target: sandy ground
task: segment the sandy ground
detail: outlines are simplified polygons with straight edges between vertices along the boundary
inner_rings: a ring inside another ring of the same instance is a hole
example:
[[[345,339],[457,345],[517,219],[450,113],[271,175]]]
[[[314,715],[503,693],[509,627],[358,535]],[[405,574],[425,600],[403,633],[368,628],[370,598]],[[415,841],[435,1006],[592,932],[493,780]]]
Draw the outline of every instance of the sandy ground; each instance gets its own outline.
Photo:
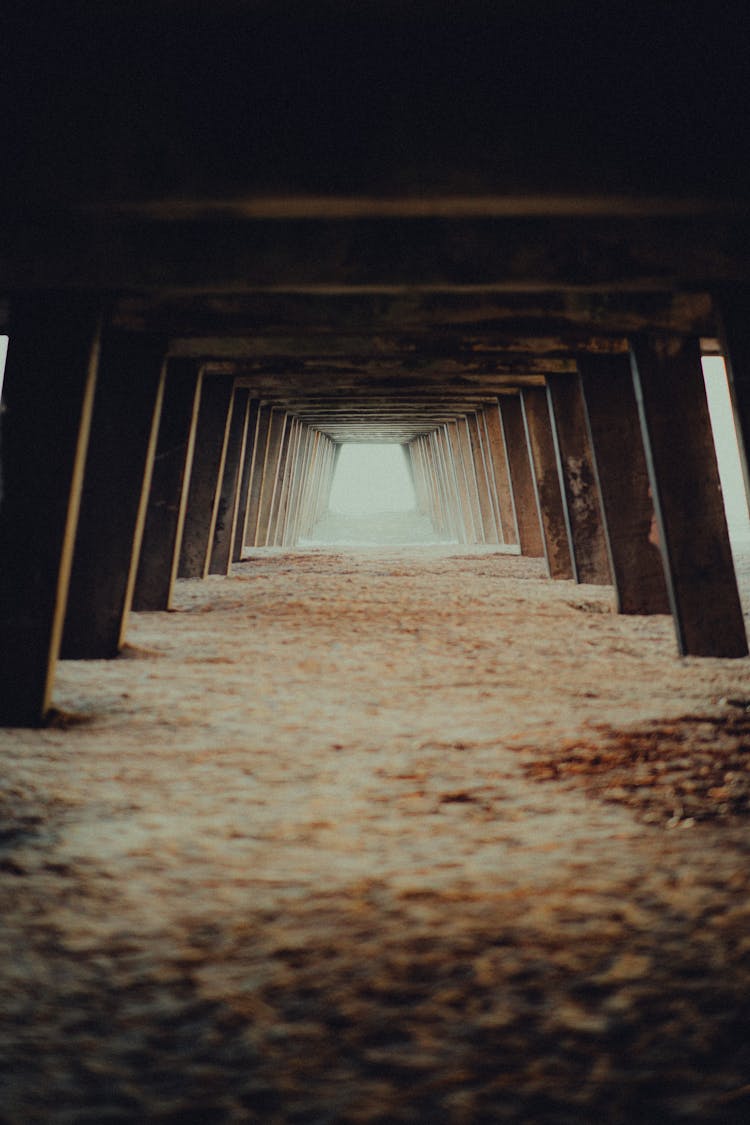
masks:
[[[750,661],[678,659],[670,619],[616,617],[609,589],[549,582],[537,561],[443,546],[257,552],[229,578],[180,583],[174,613],[133,616],[125,657],[112,662],[64,662],[59,669],[56,723],[41,731],[0,730],[0,1121],[14,1125],[87,1122],[266,1123],[745,1122],[750,1118]]]

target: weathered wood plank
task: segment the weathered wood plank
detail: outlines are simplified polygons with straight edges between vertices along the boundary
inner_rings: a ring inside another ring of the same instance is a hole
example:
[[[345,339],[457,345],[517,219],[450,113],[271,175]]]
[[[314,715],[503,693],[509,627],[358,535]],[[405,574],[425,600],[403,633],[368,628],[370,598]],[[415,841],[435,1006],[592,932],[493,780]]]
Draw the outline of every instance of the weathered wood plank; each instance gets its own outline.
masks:
[[[233,542],[236,522],[240,471],[244,456],[247,438],[248,412],[250,398],[248,389],[235,388],[224,464],[219,494],[209,567],[209,573],[228,575],[231,567]]]
[[[508,453],[499,406],[497,400],[484,410],[482,416],[487,435],[489,456],[493,489],[496,499],[501,535],[500,542],[517,543],[519,539],[516,517],[516,507],[511,480]],[[536,506],[529,469],[527,476],[531,502]],[[525,452],[526,443],[521,424],[521,435]],[[541,539],[539,539],[539,553],[542,554]]]
[[[208,376],[204,375],[199,410],[178,570],[178,576],[184,578],[202,578],[207,576],[219,499],[219,495],[232,412],[234,381],[232,376]]]
[[[558,468],[546,390],[541,388],[524,388],[521,393],[521,402],[528,446],[530,452],[533,471],[533,479],[543,535],[544,552],[550,576],[557,579],[569,579],[574,577],[567,511]]]
[[[103,339],[91,432],[87,457],[61,653],[65,659],[105,659],[115,657],[123,645],[138,565],[164,389],[165,347],[164,338],[108,332]]]
[[[232,561],[239,562],[242,558],[246,535],[251,486],[256,463],[260,409],[260,401],[256,398],[249,398],[245,451],[242,466],[233,536]]]
[[[742,611],[738,595],[706,399],[698,340],[640,336],[634,339],[631,362],[666,580],[680,654],[688,656],[745,657],[748,650]]]
[[[255,546],[268,546],[268,540],[273,501],[278,477],[279,462],[288,416],[286,412],[274,409],[272,412],[267,437],[259,502]]]
[[[79,296],[42,295],[13,298],[10,313],[10,340],[3,389],[2,441],[0,447],[0,726],[36,726],[42,723],[50,707],[56,665],[61,642],[94,397],[99,350],[99,303]]]
[[[716,297],[720,320],[720,340],[725,359],[730,396],[737,431],[739,451],[745,489],[746,502],[750,511],[750,285],[735,284],[723,288]]]
[[[604,529],[602,507],[589,441],[580,381],[578,377],[548,375],[547,380],[547,393],[559,471],[564,490],[571,539],[574,576],[578,582],[607,585],[612,581]]]
[[[580,356],[579,365],[594,466],[601,496],[605,528],[618,612],[625,614],[665,614],[670,612],[661,556],[651,534],[654,518],[654,510],[629,359],[619,356]]]
[[[201,392],[202,378],[200,367],[195,361],[169,359],[167,363],[164,398],[132,607],[136,611],[166,611],[170,606],[179,560]]]
[[[545,552],[537,498],[520,396],[506,396],[499,401],[498,408],[505,448],[507,452],[509,478],[512,491],[511,496],[520,552],[527,557],[543,557]],[[487,416],[489,421],[493,412],[488,409]]]

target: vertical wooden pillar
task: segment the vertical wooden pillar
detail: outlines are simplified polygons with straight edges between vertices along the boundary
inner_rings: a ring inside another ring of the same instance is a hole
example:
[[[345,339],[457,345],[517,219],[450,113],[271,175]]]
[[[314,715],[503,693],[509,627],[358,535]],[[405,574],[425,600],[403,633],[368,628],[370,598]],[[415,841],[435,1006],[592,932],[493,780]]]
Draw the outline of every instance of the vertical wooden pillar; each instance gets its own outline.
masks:
[[[609,586],[612,581],[603,522],[602,508],[588,436],[581,386],[577,375],[547,375],[547,394],[559,474],[564,493],[568,515],[574,577],[579,582]]]
[[[294,486],[296,475],[297,459],[301,437],[302,425],[298,418],[294,417],[290,428],[289,446],[284,475],[280,506],[274,540],[275,545],[282,546],[288,546],[288,530],[291,513]]]
[[[210,555],[209,573],[228,575],[231,567],[233,543],[238,515],[240,472],[244,461],[247,437],[249,402],[249,390],[237,387],[234,392],[224,465],[219,492],[212,547]]]
[[[282,409],[272,409],[267,438],[260,495],[255,545],[261,547],[268,545],[268,541],[273,500],[277,482],[279,462],[287,421],[287,413]]]
[[[0,443],[0,726],[36,726],[43,722],[49,708],[64,621],[86,451],[89,439],[99,348],[99,302],[66,295],[41,295],[12,299],[9,329],[10,338],[4,383]]]
[[[473,540],[477,543],[483,543],[485,539],[474,461],[471,448],[467,417],[464,415],[456,420],[456,432],[458,436],[460,456],[463,466],[473,530]]]
[[[670,611],[660,551],[651,534],[654,512],[629,359],[627,355],[584,354],[578,360],[594,465],[599,487],[618,612],[626,614],[664,614]]]
[[[232,553],[232,562],[241,562],[246,538],[251,484],[257,458],[258,436],[260,413],[260,404],[258,399],[251,399],[248,405],[248,414],[245,451],[242,463],[237,503],[237,516],[234,527]]]
[[[256,546],[257,540],[258,520],[269,432],[272,413],[272,407],[268,404],[261,404],[259,408],[254,455],[254,464],[249,489],[244,546]]]
[[[453,536],[459,542],[467,542],[466,526],[463,515],[458,487],[458,480],[451,447],[448,435],[448,427],[445,423],[435,433],[436,450],[441,467],[445,490],[446,505]]]
[[[557,579],[574,578],[566,509],[561,487],[546,391],[546,387],[523,387],[521,394],[522,410],[533,469],[533,476],[543,534],[544,549],[550,577]]]
[[[289,516],[285,533],[285,545],[290,546],[295,545],[299,536],[302,514],[302,499],[305,481],[305,476],[310,440],[310,427],[301,422],[299,429],[299,436],[294,468]]]
[[[457,421],[453,421],[446,424],[446,433],[448,441],[448,449],[452,462],[456,485],[456,490],[459,506],[459,515],[463,528],[463,542],[470,543],[477,541],[475,528],[469,496],[469,485],[466,473]]]
[[[232,375],[204,375],[197,425],[185,520],[180,555],[178,574],[184,578],[203,578],[207,576],[218,508],[219,490],[222,478],[232,411],[234,380]]]
[[[508,453],[499,404],[487,406],[483,415],[493,487],[503,543],[519,543],[519,533],[516,514],[516,505],[511,480]],[[529,466],[527,475],[531,498],[535,510],[536,506]],[[527,460],[526,441],[523,431],[519,404],[519,419],[523,441],[523,450]],[[540,532],[538,532],[539,554],[543,553]],[[521,553],[529,553],[524,551],[521,545]]]
[[[643,336],[632,341],[631,363],[668,592],[681,655],[736,657],[748,655],[747,640],[736,583],[702,373],[699,340]]]
[[[479,417],[475,412],[466,416],[467,427],[471,453],[474,467],[480,515],[483,532],[483,538],[486,543],[500,543],[501,539],[496,520],[485,456],[483,437],[483,430],[480,430]]]
[[[164,385],[166,342],[159,337],[110,332],[103,339],[88,452],[86,463],[61,653],[65,659],[103,659],[115,657],[123,644],[135,583],[154,458]]]
[[[521,399],[519,395],[500,397],[499,412],[508,460],[508,468],[518,535],[518,541],[521,554],[528,557],[543,557],[545,553],[540,511],[529,448],[526,433]],[[489,410],[488,422],[495,411]]]
[[[200,364],[193,359],[168,359],[164,397],[132,606],[135,611],[164,611],[169,608],[177,572],[187,501],[201,391],[202,377]]]
[[[283,521],[283,507],[285,494],[288,486],[287,471],[296,428],[296,418],[288,417],[280,448],[276,483],[272,503],[268,537],[268,546],[279,546],[279,529]]]
[[[720,324],[720,335],[727,371],[728,383],[737,434],[741,465],[744,479],[746,503],[750,513],[750,285],[736,284],[726,287],[716,295]]]

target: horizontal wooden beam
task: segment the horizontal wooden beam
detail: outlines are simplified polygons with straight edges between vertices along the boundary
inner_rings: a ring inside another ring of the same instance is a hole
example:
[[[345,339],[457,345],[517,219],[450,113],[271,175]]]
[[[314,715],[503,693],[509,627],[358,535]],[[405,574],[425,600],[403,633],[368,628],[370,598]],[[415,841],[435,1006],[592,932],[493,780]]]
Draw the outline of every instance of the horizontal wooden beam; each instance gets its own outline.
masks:
[[[644,216],[549,216],[470,218],[403,218],[244,220],[235,218],[161,222],[140,218],[53,214],[19,217],[4,231],[0,289],[79,288],[108,292],[126,289],[156,292],[170,288],[198,291],[219,287],[235,292],[362,287],[393,292],[418,287],[436,291],[476,285],[510,291],[586,287],[605,291],[702,287],[750,278],[750,264],[745,250],[750,236],[750,214]]]
[[[169,291],[117,297],[112,310],[112,325],[132,331],[159,330],[171,337],[252,336],[308,337],[321,343],[338,335],[380,337],[390,335],[452,333],[470,339],[486,334],[544,337],[556,334],[570,343],[593,336],[625,335],[644,330],[714,335],[716,322],[711,297],[705,292],[660,291],[603,293],[581,290],[504,293],[469,286],[451,291],[430,290],[363,292],[351,287],[333,292],[292,292],[286,291],[231,293],[212,291],[199,294]]]

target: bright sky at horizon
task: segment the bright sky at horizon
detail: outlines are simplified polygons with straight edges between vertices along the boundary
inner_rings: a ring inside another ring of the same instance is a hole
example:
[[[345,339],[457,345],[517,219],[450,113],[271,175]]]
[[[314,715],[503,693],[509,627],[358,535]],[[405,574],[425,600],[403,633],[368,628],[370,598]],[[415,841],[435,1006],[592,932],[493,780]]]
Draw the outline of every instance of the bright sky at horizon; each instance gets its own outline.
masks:
[[[332,486],[330,500],[330,510],[335,513],[364,516],[379,512],[411,511],[416,507],[416,499],[404,448],[398,444],[364,444],[347,443],[342,446]]]

